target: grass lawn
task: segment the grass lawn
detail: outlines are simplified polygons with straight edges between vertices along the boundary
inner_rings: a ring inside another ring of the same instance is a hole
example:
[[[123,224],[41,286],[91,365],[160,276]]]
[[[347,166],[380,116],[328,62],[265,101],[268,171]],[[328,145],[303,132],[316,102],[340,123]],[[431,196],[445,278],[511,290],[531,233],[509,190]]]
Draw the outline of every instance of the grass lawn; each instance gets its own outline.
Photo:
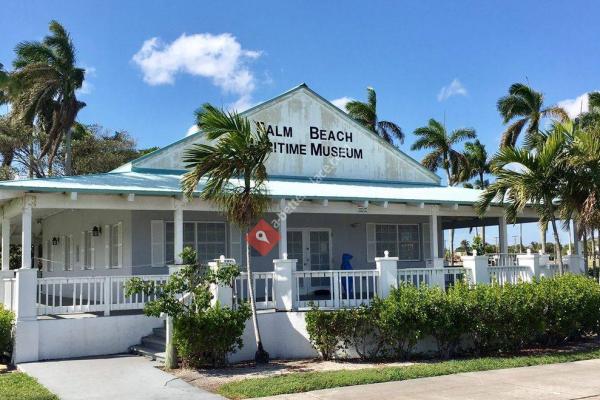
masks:
[[[48,391],[45,387],[40,384],[33,378],[23,373],[15,372],[0,375],[0,399],[5,400],[59,400],[57,396]]]
[[[247,379],[224,384],[218,389],[218,393],[232,399],[240,399],[303,392],[336,387],[396,381],[458,373],[558,363],[600,358],[600,349],[594,349],[553,354],[505,357],[494,357],[445,361],[432,363],[424,363],[403,367],[389,367],[321,372],[293,373],[271,377]]]

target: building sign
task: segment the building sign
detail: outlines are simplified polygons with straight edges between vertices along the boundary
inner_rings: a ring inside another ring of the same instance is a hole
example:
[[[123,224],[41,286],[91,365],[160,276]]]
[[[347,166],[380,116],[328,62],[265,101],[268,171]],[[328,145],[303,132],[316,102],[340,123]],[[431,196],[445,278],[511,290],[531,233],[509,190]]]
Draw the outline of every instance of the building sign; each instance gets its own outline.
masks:
[[[261,121],[259,122],[270,136],[273,147],[273,153],[308,156],[359,159],[363,159],[363,149],[358,147],[353,146],[353,133],[349,131],[326,129],[316,126],[309,126],[307,131],[294,130],[293,126],[286,126],[272,125]],[[309,138],[309,143],[301,143],[294,139],[294,132]]]

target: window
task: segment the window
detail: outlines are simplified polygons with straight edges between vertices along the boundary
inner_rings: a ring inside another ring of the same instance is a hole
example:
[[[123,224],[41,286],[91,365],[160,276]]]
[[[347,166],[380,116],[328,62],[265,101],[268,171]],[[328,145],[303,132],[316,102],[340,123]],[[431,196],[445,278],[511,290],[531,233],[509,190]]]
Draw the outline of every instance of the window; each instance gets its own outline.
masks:
[[[92,231],[85,231],[84,234],[84,269],[93,269],[93,248],[92,239],[93,241]]]
[[[70,271],[72,270],[71,249],[71,237],[69,236],[65,236],[64,239],[64,270],[66,271]]]
[[[197,252],[199,261],[205,263],[226,254],[226,232],[225,223],[221,222],[185,222],[183,228],[183,243],[184,247],[191,247]],[[174,222],[166,222],[165,227],[165,255],[166,263],[170,264],[174,263]]]
[[[401,260],[407,261],[420,260],[420,250],[419,229],[418,225],[375,224],[376,254],[384,254],[384,251],[389,251],[389,255],[393,257],[397,257]]]

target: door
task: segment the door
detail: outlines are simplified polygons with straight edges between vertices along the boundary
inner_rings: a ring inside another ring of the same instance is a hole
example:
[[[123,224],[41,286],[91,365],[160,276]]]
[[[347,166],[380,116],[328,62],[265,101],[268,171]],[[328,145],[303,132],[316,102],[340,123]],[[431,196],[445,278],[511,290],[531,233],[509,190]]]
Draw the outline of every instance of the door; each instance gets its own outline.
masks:
[[[287,235],[288,257],[292,259],[297,259],[297,271],[323,271],[331,269],[331,234],[330,229],[322,228],[303,228],[301,229],[289,229]],[[320,289],[329,289],[330,285],[330,278],[313,278],[300,280],[299,286],[304,289],[303,292],[307,294]]]

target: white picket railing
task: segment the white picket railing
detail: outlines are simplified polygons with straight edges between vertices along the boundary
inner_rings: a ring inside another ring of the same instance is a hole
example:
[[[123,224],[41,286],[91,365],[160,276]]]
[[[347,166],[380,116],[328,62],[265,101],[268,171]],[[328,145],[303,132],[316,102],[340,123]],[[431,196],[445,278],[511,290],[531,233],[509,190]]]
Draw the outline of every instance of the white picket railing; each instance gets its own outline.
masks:
[[[510,267],[518,265],[517,254],[511,253],[496,253],[489,255],[488,264],[491,267]]]
[[[307,308],[313,304],[321,308],[356,307],[365,304],[369,304],[373,298],[377,295],[379,287],[379,272],[375,270],[330,270],[326,271],[294,271],[294,303],[297,308]]]
[[[37,291],[37,305],[38,315],[62,314],[92,312],[103,312],[108,313],[115,310],[133,310],[142,309],[147,301],[153,300],[155,295],[137,294],[126,296],[124,284],[134,276],[108,276],[106,277],[86,277],[68,278],[58,277],[38,278]],[[147,281],[154,281],[158,283],[166,282],[168,275],[139,275],[134,277]]]
[[[11,311],[16,311],[15,306],[16,297],[15,286],[16,278],[4,278],[1,283],[4,289],[4,297],[2,300],[4,308]]]
[[[255,302],[257,309],[270,309],[275,308],[275,295],[274,272],[253,272],[252,274],[254,293]],[[248,282],[248,277],[247,273],[241,273],[235,280],[233,288],[234,303],[238,304],[240,303],[249,301]]]
[[[470,274],[470,270],[462,267],[445,267],[443,268],[412,268],[398,269],[397,274],[399,284],[406,283],[419,287],[424,286],[432,287],[438,285],[444,282],[444,288],[446,289],[451,286],[460,281],[471,282]]]
[[[132,310],[143,309],[144,305],[148,302],[156,299],[157,294],[138,293],[128,296],[125,294],[125,283],[133,277],[129,276],[115,276],[110,278],[110,304],[111,310]],[[154,281],[156,285],[166,283],[169,275],[141,275],[137,277],[145,281]]]
[[[523,282],[527,282],[531,281],[531,271],[529,267],[523,266],[500,266],[498,267],[489,267],[490,283],[497,284],[502,286],[508,284],[515,284]]]

